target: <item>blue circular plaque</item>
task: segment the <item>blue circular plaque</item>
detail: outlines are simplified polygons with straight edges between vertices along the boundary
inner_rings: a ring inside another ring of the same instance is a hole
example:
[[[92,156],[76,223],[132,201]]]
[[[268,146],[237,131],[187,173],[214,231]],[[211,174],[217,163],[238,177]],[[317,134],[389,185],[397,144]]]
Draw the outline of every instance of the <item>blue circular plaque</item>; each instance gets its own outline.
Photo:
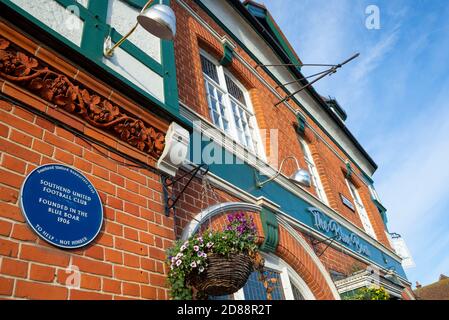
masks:
[[[87,178],[79,172],[68,166],[57,164],[49,164],[38,167],[27,176],[21,188],[20,203],[22,211],[28,223],[37,234],[46,241],[56,246],[69,249],[82,247],[94,240],[101,228],[103,220],[103,207],[97,191]]]

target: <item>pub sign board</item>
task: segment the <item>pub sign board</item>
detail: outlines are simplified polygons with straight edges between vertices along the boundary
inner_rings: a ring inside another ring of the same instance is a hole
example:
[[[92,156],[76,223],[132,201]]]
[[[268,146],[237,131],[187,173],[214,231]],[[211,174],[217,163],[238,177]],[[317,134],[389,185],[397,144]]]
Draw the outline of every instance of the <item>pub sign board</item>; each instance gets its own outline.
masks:
[[[57,164],[47,164],[34,169],[26,178],[22,186],[20,196],[20,203],[21,209],[28,223],[35,232],[46,241],[58,247],[67,249],[78,248],[85,246],[95,239],[101,228],[103,220],[103,207],[98,193],[92,184],[83,174],[69,166]]]

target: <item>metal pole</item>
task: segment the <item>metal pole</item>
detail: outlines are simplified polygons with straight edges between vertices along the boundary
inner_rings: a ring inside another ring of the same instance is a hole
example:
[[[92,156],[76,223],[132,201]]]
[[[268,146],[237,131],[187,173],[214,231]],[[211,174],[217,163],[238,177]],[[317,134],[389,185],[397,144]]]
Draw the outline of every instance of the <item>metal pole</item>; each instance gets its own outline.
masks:
[[[256,68],[263,66],[268,67],[272,67],[287,66],[291,66],[302,67],[306,66],[323,67],[330,67],[337,66],[334,64],[260,64],[256,65]]]
[[[277,106],[282,103],[289,100],[295,95],[302,91],[323,78],[328,75],[333,75],[331,74],[336,73],[339,68],[348,63],[356,58],[361,54],[358,53],[341,63],[334,66],[325,73],[313,81],[302,87],[298,90],[290,94],[274,105]]]
[[[302,81],[303,80],[314,77],[320,75],[329,71],[331,69],[327,69],[327,70],[322,71],[299,79],[297,79],[293,81],[279,85],[275,87],[277,89],[281,87],[285,86]]]

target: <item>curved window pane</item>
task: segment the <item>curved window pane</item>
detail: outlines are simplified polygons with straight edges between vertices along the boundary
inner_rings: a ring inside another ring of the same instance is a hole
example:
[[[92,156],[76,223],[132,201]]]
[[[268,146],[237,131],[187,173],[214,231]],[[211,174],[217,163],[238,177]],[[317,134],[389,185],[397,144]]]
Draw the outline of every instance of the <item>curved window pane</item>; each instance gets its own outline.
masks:
[[[246,300],[267,300],[267,292],[265,288],[263,283],[259,279],[259,272],[253,272],[250,277],[243,289]],[[284,292],[283,292],[281,279],[280,272],[268,269],[266,269],[265,274],[269,280],[271,279],[275,279],[277,283],[271,284],[273,291],[271,292],[272,296],[272,300],[285,300]]]

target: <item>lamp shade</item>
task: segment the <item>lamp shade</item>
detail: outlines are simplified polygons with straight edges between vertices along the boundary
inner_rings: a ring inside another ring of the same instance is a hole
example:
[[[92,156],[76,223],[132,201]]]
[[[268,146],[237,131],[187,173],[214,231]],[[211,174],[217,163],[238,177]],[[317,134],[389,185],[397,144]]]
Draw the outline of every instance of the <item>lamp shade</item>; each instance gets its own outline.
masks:
[[[298,169],[290,178],[290,180],[302,186],[309,187],[311,186],[311,179],[310,175],[308,171],[304,169]]]
[[[137,18],[138,23],[146,30],[153,35],[162,39],[168,40],[172,40],[176,33],[176,19],[175,14],[169,6],[160,4],[155,4],[145,11],[140,14]]]

